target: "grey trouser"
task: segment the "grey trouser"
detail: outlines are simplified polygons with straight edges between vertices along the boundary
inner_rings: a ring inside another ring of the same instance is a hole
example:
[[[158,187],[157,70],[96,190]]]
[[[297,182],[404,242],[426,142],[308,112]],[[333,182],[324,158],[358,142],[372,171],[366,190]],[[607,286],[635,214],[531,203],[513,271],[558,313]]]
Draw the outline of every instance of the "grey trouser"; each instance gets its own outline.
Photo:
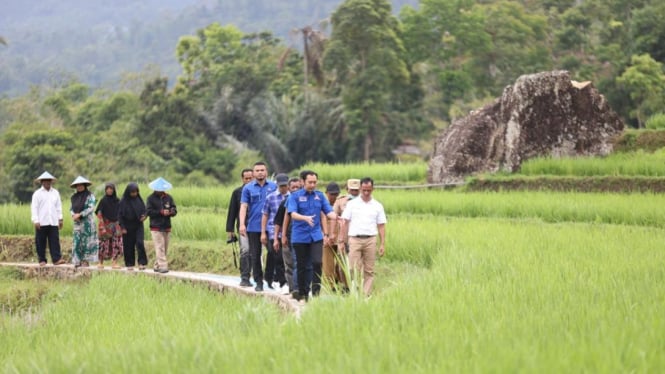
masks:
[[[250,277],[251,269],[250,255],[249,246],[249,241],[247,236],[239,235],[240,259],[240,266],[241,280],[249,281]]]

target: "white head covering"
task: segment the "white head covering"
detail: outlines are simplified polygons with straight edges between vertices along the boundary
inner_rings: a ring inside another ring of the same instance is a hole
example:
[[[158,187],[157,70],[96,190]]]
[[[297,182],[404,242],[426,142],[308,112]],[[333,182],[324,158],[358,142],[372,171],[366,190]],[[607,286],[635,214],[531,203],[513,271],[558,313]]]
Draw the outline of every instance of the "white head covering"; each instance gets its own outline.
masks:
[[[92,184],[89,180],[84,177],[79,175],[71,184],[70,187],[74,187],[79,184],[83,184],[87,186],[89,186]]]
[[[54,180],[58,179],[56,178],[47,171],[44,171],[40,176],[35,179],[36,182],[39,182],[43,180]]]

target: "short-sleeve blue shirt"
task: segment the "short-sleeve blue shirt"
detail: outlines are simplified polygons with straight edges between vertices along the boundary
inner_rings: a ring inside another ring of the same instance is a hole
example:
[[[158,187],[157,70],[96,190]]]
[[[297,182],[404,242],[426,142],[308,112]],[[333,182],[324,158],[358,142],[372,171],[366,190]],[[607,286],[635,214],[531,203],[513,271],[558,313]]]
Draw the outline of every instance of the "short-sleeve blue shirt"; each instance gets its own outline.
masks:
[[[304,188],[291,194],[287,201],[286,205],[288,213],[296,212],[302,215],[309,216],[314,216],[314,226],[309,226],[307,222],[291,219],[292,228],[291,239],[291,243],[311,243],[323,240],[323,235],[321,225],[321,220],[320,216],[321,212],[327,215],[333,210],[324,194],[320,191],[316,190],[312,192],[307,192]]]
[[[266,181],[262,187],[255,179],[245,185],[243,188],[241,196],[241,204],[244,203],[248,204],[247,214],[246,231],[248,232],[261,233],[261,228],[262,211],[266,198],[266,196],[276,190],[277,186],[274,182]]]

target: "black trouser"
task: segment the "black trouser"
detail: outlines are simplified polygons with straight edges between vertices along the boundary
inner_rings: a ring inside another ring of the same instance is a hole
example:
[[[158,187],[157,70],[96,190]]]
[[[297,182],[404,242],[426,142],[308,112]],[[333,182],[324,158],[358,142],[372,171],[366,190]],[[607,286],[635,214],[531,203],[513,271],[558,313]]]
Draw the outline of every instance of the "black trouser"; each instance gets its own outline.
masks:
[[[267,251],[265,273],[265,279],[268,284],[272,283],[272,281],[276,281],[280,283],[280,287],[281,286],[286,283],[284,263],[282,256],[281,244],[276,252],[273,244],[273,240],[269,238],[267,246]]]
[[[41,226],[40,229],[35,229],[35,237],[36,249],[39,261],[40,262],[47,262],[46,255],[46,249],[47,239],[52,262],[54,263],[60,260],[62,256],[59,239],[59,230],[58,226]]]
[[[247,232],[247,235],[249,243],[250,260],[253,274],[253,278],[257,285],[262,285],[263,279],[263,274],[261,262],[262,248],[262,244],[260,240],[261,232]]]
[[[147,266],[148,261],[145,249],[144,240],[144,230],[143,226],[133,228],[126,228],[127,233],[123,235],[123,250],[125,266],[130,267],[135,266],[135,253],[138,252],[138,265]]]
[[[293,247],[296,253],[297,263],[297,278],[300,297],[307,298],[310,290],[310,281],[312,282],[311,287],[312,294],[315,296],[319,294],[321,286],[322,260],[323,240],[310,243],[294,243]]]

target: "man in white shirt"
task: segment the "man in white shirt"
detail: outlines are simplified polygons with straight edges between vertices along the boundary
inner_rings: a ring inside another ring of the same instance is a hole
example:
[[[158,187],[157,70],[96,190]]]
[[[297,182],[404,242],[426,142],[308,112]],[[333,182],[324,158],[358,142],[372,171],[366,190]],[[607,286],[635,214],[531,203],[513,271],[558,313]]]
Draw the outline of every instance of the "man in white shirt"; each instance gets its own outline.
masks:
[[[59,192],[51,185],[56,178],[46,171],[41,176],[35,179],[41,183],[41,188],[35,191],[32,196],[31,210],[32,222],[35,228],[35,239],[37,252],[40,266],[45,266],[47,262],[46,255],[46,246],[47,240],[52,261],[54,265],[60,265],[66,262],[62,258],[59,239],[59,231],[63,225],[62,205]]]
[[[373,182],[371,178],[367,177],[360,180],[360,197],[349,201],[342,214],[343,221],[338,240],[338,244],[342,250],[347,241],[349,246],[349,264],[353,273],[362,271],[363,277],[363,286],[365,295],[369,296],[371,292],[374,274],[374,265],[376,260],[377,240],[377,234],[379,238],[378,252],[381,257],[385,252],[385,225],[387,221],[384,209],[381,203],[372,198]]]

